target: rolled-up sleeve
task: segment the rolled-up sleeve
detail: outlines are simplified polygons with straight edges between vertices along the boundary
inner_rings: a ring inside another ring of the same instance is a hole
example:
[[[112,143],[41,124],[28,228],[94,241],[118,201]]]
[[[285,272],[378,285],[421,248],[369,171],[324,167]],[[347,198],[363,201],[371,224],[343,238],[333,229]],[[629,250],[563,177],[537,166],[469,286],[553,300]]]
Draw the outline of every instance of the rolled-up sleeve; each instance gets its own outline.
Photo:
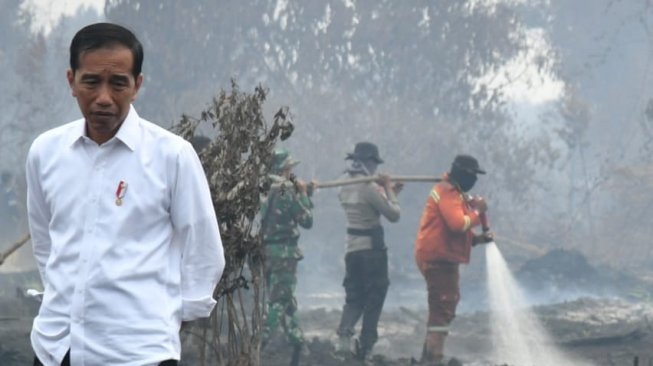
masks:
[[[370,183],[364,187],[365,199],[390,222],[397,222],[400,218],[400,207],[396,195],[391,191],[386,194],[390,195],[386,197],[385,190],[374,184]]]
[[[181,272],[182,308],[182,321],[188,321],[209,316],[216,302],[213,298],[213,293],[221,277],[225,264],[224,253],[218,226],[206,177],[198,157],[190,144],[185,144],[177,156],[175,184],[172,191],[171,208],[171,215],[176,237],[182,248]]]
[[[37,263],[37,267],[43,284],[46,285],[46,264],[50,255],[51,247],[51,239],[49,231],[49,225],[51,217],[51,213],[44,196],[41,186],[38,155],[37,142],[35,142],[30,149],[27,160],[26,167],[27,197],[27,210],[33,253]]]

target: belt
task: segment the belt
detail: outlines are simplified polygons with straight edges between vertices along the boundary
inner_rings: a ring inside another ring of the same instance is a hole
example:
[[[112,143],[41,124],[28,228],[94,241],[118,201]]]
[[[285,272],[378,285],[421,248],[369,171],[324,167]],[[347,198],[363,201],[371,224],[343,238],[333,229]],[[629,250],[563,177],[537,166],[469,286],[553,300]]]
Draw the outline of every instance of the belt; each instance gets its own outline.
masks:
[[[378,227],[374,227],[376,228],[365,229],[351,228],[347,228],[347,233],[351,235],[358,236],[374,236],[378,229]]]
[[[351,228],[347,228],[347,233],[350,235],[359,236],[370,237],[372,242],[372,249],[384,249],[386,248],[384,240],[384,231],[382,226],[378,225],[371,228],[365,229]]]

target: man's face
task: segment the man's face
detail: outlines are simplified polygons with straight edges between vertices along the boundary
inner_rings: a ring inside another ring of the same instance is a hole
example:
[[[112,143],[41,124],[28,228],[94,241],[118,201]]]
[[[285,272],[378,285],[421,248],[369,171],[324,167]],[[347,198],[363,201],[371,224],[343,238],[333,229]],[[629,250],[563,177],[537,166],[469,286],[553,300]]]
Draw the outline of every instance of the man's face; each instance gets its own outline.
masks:
[[[363,161],[366,168],[369,174],[373,175],[376,171],[379,164],[376,160],[372,159],[367,159]]]
[[[67,77],[73,95],[77,100],[81,111],[86,121],[87,135],[98,144],[102,144],[113,137],[128,114],[131,102],[135,100],[138,91],[142,82],[142,74],[135,79],[132,74],[133,60],[133,55],[127,47],[118,45],[87,51],[80,54],[79,67],[75,72],[68,70]]]

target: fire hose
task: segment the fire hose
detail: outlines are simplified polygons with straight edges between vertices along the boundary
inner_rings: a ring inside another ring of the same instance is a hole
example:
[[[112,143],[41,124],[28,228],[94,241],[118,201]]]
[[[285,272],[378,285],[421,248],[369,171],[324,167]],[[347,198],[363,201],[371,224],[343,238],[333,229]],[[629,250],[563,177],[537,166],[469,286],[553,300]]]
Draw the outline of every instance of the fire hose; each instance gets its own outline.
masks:
[[[484,238],[484,243],[494,242],[494,235],[490,233],[490,229],[488,217],[486,211],[478,213],[479,220],[481,224],[482,230],[482,235]],[[481,198],[479,197],[473,197],[465,194],[465,200],[467,201],[468,205],[474,208],[476,200]]]

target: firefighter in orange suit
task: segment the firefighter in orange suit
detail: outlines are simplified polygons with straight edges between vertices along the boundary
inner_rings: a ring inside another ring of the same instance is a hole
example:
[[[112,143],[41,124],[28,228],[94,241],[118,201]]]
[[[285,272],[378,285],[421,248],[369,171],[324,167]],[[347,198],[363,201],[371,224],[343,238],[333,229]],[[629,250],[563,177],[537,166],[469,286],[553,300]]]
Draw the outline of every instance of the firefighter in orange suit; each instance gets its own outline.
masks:
[[[481,220],[480,216],[487,210],[487,205],[481,197],[467,198],[466,193],[474,186],[478,174],[485,174],[474,157],[467,155],[459,155],[454,158],[450,171],[444,174],[442,181],[436,184],[430,193],[420,221],[416,242],[415,253],[417,265],[426,280],[428,295],[429,315],[427,333],[422,356],[422,363],[428,365],[443,365],[443,353],[444,343],[459,300],[459,264],[469,263],[472,246],[493,241],[492,235],[489,231],[479,235],[474,234],[472,228],[479,225]],[[456,365],[456,359],[451,359],[448,365]]]

